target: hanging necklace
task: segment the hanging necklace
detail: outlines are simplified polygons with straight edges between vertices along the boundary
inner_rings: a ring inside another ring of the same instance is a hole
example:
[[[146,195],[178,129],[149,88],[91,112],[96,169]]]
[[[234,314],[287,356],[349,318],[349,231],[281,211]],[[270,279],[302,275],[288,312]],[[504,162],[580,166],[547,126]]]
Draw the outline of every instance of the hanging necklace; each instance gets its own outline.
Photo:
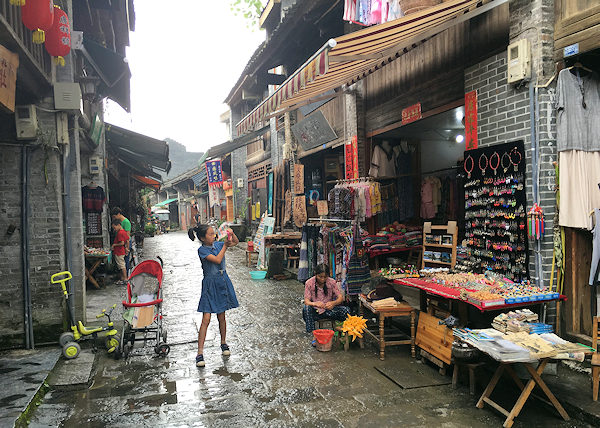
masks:
[[[494,172],[494,176],[495,175],[497,174],[497,170],[500,165],[500,157],[498,153],[496,152],[495,151],[491,157],[490,156],[489,162],[490,170],[491,168]],[[494,168],[493,164],[494,160],[494,159],[497,159],[497,161]]]
[[[473,171],[474,165],[474,161],[471,155],[469,155],[465,161],[464,164],[464,169],[467,174],[468,178],[471,178],[471,172]],[[467,164],[467,163],[470,159],[470,169],[468,169]]]
[[[511,160],[510,155],[506,152],[504,152],[501,159],[501,163],[504,173],[506,173],[509,168],[511,164]],[[507,159],[507,163],[505,165],[505,159]]]
[[[518,170],[518,166],[520,163],[522,159],[522,155],[517,148],[518,147],[514,147],[511,151],[509,157],[511,162],[514,167],[514,171],[517,172]],[[515,162],[513,158],[513,154],[514,152],[515,156],[516,159],[516,155],[518,155],[518,161]]]
[[[478,164],[483,176],[485,175],[486,170],[488,166],[488,160],[487,156],[483,153],[482,153],[479,159]],[[482,167],[482,159],[484,159],[485,164]]]
[[[576,68],[576,73],[577,81],[582,97],[582,106],[585,110],[587,107],[585,100],[585,94],[584,83],[580,75],[579,68]]]

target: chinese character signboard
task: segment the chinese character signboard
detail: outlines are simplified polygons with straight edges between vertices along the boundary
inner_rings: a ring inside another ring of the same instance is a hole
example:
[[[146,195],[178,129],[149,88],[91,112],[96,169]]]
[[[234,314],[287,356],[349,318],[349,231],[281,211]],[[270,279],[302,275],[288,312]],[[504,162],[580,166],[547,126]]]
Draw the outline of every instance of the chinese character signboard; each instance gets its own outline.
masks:
[[[465,150],[477,149],[478,145],[477,126],[477,91],[473,91],[465,94]]]
[[[348,179],[358,178],[358,159],[357,136],[353,136],[351,140],[345,143],[345,178]]]
[[[421,111],[421,103],[416,103],[418,104],[413,105],[402,110],[402,125],[404,125],[418,120],[422,118]]]
[[[19,64],[19,59],[18,54],[12,52],[0,45],[0,107],[9,112],[14,112],[15,106],[15,99],[16,85],[17,71]]]
[[[206,161],[206,167],[209,187],[219,186],[223,183],[221,164],[221,160]]]

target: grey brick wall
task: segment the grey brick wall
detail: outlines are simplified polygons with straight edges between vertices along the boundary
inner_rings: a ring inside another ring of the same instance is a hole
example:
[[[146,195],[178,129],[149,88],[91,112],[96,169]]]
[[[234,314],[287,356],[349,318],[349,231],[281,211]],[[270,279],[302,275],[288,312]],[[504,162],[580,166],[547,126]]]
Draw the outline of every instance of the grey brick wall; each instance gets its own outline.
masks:
[[[34,337],[36,342],[44,342],[57,339],[57,332],[61,331],[63,315],[62,308],[63,298],[59,287],[50,283],[50,275],[64,269],[65,254],[64,249],[65,239],[63,223],[61,154],[56,145],[56,127],[54,114],[38,110],[40,138],[28,148],[29,173],[28,177],[29,215],[29,278],[31,293]],[[0,257],[0,277],[0,306],[3,310],[0,319],[0,347],[22,346],[24,342],[23,280],[21,243],[22,191],[22,160],[21,147],[12,145],[2,145],[0,151],[0,192],[2,196],[0,203]],[[11,223],[18,227],[13,235],[7,236],[4,232]],[[43,104],[47,109],[49,104]]]
[[[526,190],[528,210],[534,202],[532,175],[532,153],[529,84],[545,83],[555,71],[552,59],[553,41],[553,2],[546,0],[516,0],[510,2],[510,40],[515,41],[524,37],[530,41],[532,62],[532,81],[520,87],[507,84],[507,56],[506,51],[491,57],[465,70],[465,92],[477,90],[478,100],[478,134],[480,146],[487,146],[522,139],[525,145],[527,168]],[[538,189],[540,206],[544,209],[547,233],[541,244],[542,265],[541,276],[542,284],[548,286],[551,273],[553,248],[552,237],[552,230],[555,211],[554,174],[553,162],[558,160],[554,138],[555,112],[552,106],[554,90],[550,89],[538,89],[534,96],[539,105],[539,113],[534,122],[535,129],[539,136],[539,185]],[[535,243],[530,240],[530,274],[533,280],[535,276]],[[551,313],[547,321],[552,322],[555,314]]]

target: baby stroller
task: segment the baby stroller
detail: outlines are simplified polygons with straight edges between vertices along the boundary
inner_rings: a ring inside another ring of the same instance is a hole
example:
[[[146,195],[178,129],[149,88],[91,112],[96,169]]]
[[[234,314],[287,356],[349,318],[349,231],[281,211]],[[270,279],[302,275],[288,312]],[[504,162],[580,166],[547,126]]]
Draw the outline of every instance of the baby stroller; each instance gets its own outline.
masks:
[[[138,264],[133,270],[129,277],[127,284],[127,301],[122,301],[124,308],[124,321],[119,350],[119,354],[126,358],[136,342],[143,342],[144,346],[149,342],[154,343],[154,349],[156,353],[163,357],[169,353],[170,348],[167,342],[167,333],[163,326],[162,303],[162,283],[163,277],[162,260],[159,256],[160,263],[154,260],[145,260]]]

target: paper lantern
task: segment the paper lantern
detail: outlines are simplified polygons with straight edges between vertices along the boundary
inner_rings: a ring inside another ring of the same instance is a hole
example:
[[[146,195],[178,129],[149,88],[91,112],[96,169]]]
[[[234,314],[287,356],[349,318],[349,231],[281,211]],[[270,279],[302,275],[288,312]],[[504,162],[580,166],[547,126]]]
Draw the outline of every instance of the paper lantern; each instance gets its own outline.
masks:
[[[26,0],[10,0],[10,4],[12,5],[19,6],[24,6],[26,4],[25,1]]]
[[[45,31],[48,31],[52,27],[54,18],[54,7],[53,0],[28,0],[23,7],[22,5],[22,22],[27,28],[33,31],[33,42],[37,44],[45,43]]]
[[[71,45],[71,39],[69,23],[67,14],[57,6],[54,6],[54,18],[52,27],[46,32],[46,37],[45,46],[47,51],[51,56],[55,57],[58,64],[64,66],[65,62],[63,57],[67,55],[70,51]]]

